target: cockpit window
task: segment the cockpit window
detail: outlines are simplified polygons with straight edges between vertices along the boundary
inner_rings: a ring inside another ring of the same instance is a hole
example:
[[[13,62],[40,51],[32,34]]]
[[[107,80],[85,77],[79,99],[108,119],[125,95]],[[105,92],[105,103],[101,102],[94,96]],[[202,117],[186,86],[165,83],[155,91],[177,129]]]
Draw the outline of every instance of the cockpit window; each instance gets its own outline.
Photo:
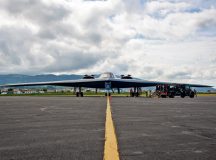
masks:
[[[101,74],[99,78],[103,79],[110,78],[115,78],[113,73],[109,72],[108,72]]]

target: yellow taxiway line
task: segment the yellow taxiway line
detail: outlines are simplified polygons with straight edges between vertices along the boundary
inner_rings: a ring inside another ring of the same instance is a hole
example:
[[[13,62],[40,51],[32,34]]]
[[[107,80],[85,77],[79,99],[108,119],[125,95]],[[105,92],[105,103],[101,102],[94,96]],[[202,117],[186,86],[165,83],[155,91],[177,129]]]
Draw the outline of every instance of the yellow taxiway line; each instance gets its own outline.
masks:
[[[105,138],[104,155],[104,160],[118,160],[120,159],[119,156],[117,140],[115,132],[114,124],[113,123],[111,109],[110,102],[110,98],[111,97],[107,96],[107,105],[106,116],[105,133]]]

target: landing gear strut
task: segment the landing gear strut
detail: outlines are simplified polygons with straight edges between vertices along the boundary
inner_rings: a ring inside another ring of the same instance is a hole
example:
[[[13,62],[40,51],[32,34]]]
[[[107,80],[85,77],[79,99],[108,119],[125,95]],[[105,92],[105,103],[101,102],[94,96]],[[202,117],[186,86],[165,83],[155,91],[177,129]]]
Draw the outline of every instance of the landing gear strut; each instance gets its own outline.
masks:
[[[120,94],[120,88],[117,88],[118,94]]]
[[[139,88],[138,87],[134,87],[134,90],[131,89],[130,92],[130,97],[139,97],[140,93],[139,92]]]
[[[107,93],[106,91],[105,96],[111,96],[111,93]]]
[[[83,97],[83,92],[81,92],[81,87],[79,87],[79,92],[76,92],[76,97]]]

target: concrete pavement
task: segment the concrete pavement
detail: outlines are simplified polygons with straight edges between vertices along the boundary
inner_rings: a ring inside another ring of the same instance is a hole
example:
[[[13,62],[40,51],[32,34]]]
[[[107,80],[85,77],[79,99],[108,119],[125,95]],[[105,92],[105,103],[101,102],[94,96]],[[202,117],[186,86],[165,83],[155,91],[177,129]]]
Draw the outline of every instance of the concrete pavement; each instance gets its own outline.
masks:
[[[150,160],[148,159],[155,160],[198,160],[212,160],[216,159],[216,97],[200,97],[192,99],[188,98],[161,99],[123,98],[117,98],[113,97],[112,100],[114,122],[116,127],[117,134],[119,145],[121,160]]]
[[[93,159],[103,159],[105,135],[105,125],[107,101],[105,97],[41,97],[0,97],[0,160],[27,160],[31,159],[44,160]],[[188,98],[183,99],[179,98],[170,99],[117,97],[111,97],[111,103],[112,115],[118,143],[120,159],[125,160],[149,159],[153,160],[160,159],[178,159],[193,160],[216,159],[216,97],[200,97],[192,99]]]
[[[0,97],[0,160],[54,160],[83,159],[90,160],[103,159],[104,133],[104,125],[106,105],[106,100],[104,97],[100,98],[95,98],[55,97]]]

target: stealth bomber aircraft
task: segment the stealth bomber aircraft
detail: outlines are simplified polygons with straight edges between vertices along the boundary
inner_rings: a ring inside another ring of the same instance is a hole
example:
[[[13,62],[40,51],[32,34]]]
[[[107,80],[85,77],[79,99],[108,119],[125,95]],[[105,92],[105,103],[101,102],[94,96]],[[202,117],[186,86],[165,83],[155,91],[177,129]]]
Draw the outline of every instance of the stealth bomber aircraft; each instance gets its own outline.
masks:
[[[104,72],[106,73],[102,73],[97,79],[94,75],[86,75],[81,79],[75,80],[53,81],[43,82],[23,83],[9,84],[1,85],[0,87],[12,87],[31,86],[52,85],[56,86],[60,86],[73,87],[78,88],[78,92],[76,92],[76,96],[81,97],[83,96],[83,93],[81,89],[83,87],[87,88],[106,89],[106,95],[110,95],[112,90],[114,89],[118,89],[123,88],[134,88],[132,89],[131,90],[131,96],[139,96],[139,90],[143,87],[151,87],[155,86],[157,90],[161,97],[163,97],[168,96],[173,98],[175,95],[179,94],[183,97],[187,96],[187,95],[193,98],[195,93],[190,88],[189,90],[186,88],[195,87],[211,87],[207,85],[193,84],[185,84],[164,82],[154,81],[141,80],[141,79],[134,78],[130,75],[121,75],[121,76],[117,78],[117,76],[110,72]],[[186,92],[191,92],[189,93]]]

